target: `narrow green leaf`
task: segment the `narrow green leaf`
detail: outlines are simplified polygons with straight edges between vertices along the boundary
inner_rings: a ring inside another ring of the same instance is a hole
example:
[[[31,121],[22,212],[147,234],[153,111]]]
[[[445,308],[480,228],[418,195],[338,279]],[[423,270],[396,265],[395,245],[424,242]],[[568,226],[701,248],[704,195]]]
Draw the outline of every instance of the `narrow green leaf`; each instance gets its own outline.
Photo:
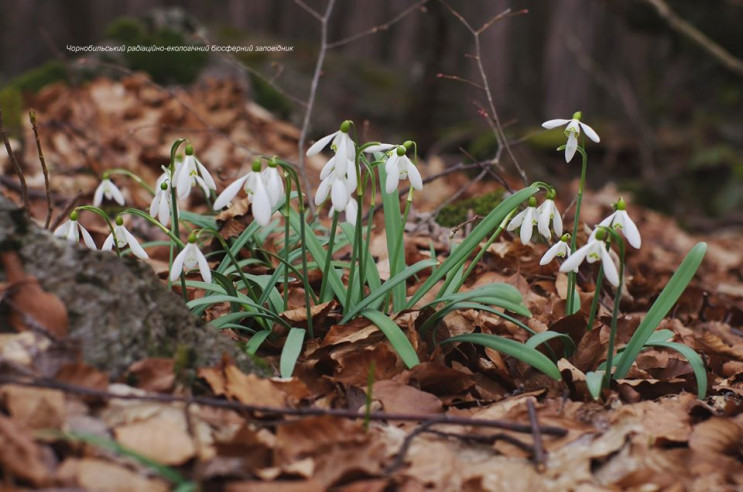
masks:
[[[705,367],[702,358],[692,349],[684,344],[673,342],[656,342],[650,343],[647,346],[661,347],[674,350],[686,358],[694,372],[697,383],[698,397],[701,401],[706,395],[707,391],[707,376]]]
[[[462,263],[477,247],[480,242],[487,236],[501,223],[508,213],[538,191],[537,186],[530,186],[513,194],[502,202],[482,220],[449,256],[432,274],[409,301],[406,305],[406,309],[411,308],[440,280],[446,276],[449,271]]]
[[[383,208],[385,220],[385,225],[386,239],[388,248],[390,271],[390,276],[394,276],[403,271],[405,267],[403,236],[404,235],[400,205],[399,195],[397,189],[391,194],[386,193],[386,172],[384,166],[378,166],[378,170],[380,179],[380,191],[382,195]],[[395,312],[401,312],[405,306],[406,298],[406,291],[404,285],[397,284],[393,290],[393,304]]]
[[[231,252],[235,258],[239,258],[239,253],[253,237],[261,226],[256,222],[252,222],[240,235],[233,243],[230,247]],[[216,269],[217,272],[224,273],[227,268],[232,262],[228,254]],[[215,225],[212,229],[216,229]]]
[[[290,378],[292,374],[299,356],[301,353],[306,332],[306,330],[301,328],[291,328],[288,334],[280,356],[280,373],[282,378]]]
[[[197,227],[206,229],[215,230],[217,229],[216,219],[211,216],[207,216],[195,213],[180,209],[178,213],[179,213],[179,219],[189,222]]]
[[[407,367],[412,368],[420,363],[414,348],[402,330],[393,320],[383,313],[375,310],[368,309],[360,313],[373,323],[382,331]]]
[[[397,286],[402,284],[404,288],[407,279],[417,273],[436,264],[437,261],[430,259],[420,261],[404,270],[388,280],[377,290],[373,292],[350,309],[346,315],[341,321],[342,324],[347,322],[362,311],[366,309],[384,297],[389,292]]]
[[[305,226],[305,237],[307,249],[315,260],[320,270],[324,271],[325,260],[326,252],[320,241],[309,226]],[[335,269],[330,269],[328,279],[329,285],[341,305],[345,308],[346,290],[338,273]],[[292,209],[289,219],[292,227],[298,234],[301,230],[300,225],[300,218],[298,213]]]
[[[589,391],[594,400],[600,399],[602,387],[605,376],[603,372],[597,372],[589,371],[586,375],[586,383]]]
[[[636,330],[626,347],[621,362],[613,376],[616,380],[625,377],[631,366],[659,323],[668,313],[685,289],[695,274],[704,257],[707,247],[706,243],[701,242],[694,246],[673,275]]]
[[[556,365],[545,355],[533,348],[510,339],[490,334],[476,333],[455,336],[444,341],[441,343],[468,342],[484,346],[504,353],[524,362],[556,380],[560,380],[561,376],[560,372]]]
[[[554,339],[560,339],[563,343],[565,357],[572,355],[576,348],[574,341],[567,335],[562,333],[550,331],[545,331],[537,334],[528,339],[525,343],[525,345],[535,349],[540,345]]]
[[[266,339],[272,333],[269,329],[255,333],[248,342],[245,347],[245,351],[250,355],[254,355],[262,344]]]

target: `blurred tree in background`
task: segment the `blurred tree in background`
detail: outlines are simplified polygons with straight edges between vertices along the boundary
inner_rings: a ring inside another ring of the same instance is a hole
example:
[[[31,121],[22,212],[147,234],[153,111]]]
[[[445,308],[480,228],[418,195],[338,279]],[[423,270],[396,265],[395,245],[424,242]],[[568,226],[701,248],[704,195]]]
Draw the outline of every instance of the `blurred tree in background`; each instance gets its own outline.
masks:
[[[598,184],[608,177],[637,192],[639,200],[682,216],[713,215],[739,221],[743,192],[743,77],[726,68],[695,42],[673,30],[647,0],[559,0],[553,1],[453,0],[449,3],[476,27],[507,8],[530,12],[503,20],[481,35],[484,65],[507,136],[522,143],[514,149],[532,179],[550,174],[569,179],[575,175],[554,150],[562,136],[538,130],[544,119],[566,117],[579,109],[602,136],[591,174]],[[306,99],[318,49],[319,24],[292,0],[151,1],[137,0],[0,0],[0,103],[18,105],[18,96],[55,79],[78,83],[85,78],[70,81],[66,63],[78,56],[65,50],[66,44],[83,45],[109,42],[176,44],[281,44],[295,46],[290,53],[242,53],[235,56],[240,62],[277,83],[281,91],[216,54],[191,53],[192,57],[134,54],[112,60],[149,73],[158,82],[184,85],[199,76],[237,76],[243,78],[258,102],[283,117],[299,123],[304,109],[285,94]],[[448,154],[457,161],[468,158],[457,149],[462,147],[475,158],[491,158],[497,143],[477,110],[484,98],[477,88],[446,76],[479,81],[472,55],[472,36],[440,1],[395,0],[361,1],[337,1],[329,29],[330,46],[318,95],[318,110],[313,117],[313,134],[322,134],[347,118],[369,123],[366,137],[390,142],[415,137],[424,153]],[[735,57],[743,58],[743,3],[739,0],[669,0],[669,7]],[[382,25],[415,4],[422,4],[402,20],[375,34],[337,45],[332,44]],[[306,2],[322,12],[325,0]]]

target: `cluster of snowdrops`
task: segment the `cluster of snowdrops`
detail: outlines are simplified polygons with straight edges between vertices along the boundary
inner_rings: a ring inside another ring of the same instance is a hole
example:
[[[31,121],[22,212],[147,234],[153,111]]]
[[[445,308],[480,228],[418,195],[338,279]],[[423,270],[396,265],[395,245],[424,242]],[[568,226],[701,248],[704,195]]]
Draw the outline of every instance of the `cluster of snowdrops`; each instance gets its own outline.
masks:
[[[408,267],[403,260],[402,235],[415,192],[423,189],[423,180],[416,164],[417,147],[410,140],[398,145],[375,142],[359,145],[353,138],[353,122],[344,121],[338,130],[317,140],[307,151],[307,156],[316,155],[328,147],[333,154],[322,169],[314,200],[318,206],[330,201],[331,228],[320,242],[307,235],[304,214],[305,196],[293,167],[277,157],[255,159],[247,173],[230,184],[218,196],[216,184],[208,170],[195,156],[192,146],[182,138],[172,146],[170,166],[165,167],[151,192],[153,196],[149,212],[128,211],[146,218],[169,236],[171,243],[170,282],[181,279],[185,290],[184,273],[197,268],[205,284],[211,283],[213,277],[209,262],[198,246],[200,229],[193,229],[184,243],[179,226],[179,202],[185,202],[194,188],[200,188],[215,212],[225,208],[243,191],[250,202],[257,227],[268,227],[277,211],[284,215],[286,248],[282,260],[285,299],[290,271],[293,280],[303,276],[309,323],[311,305],[336,297],[343,306],[346,321],[355,315],[363,315],[374,321],[370,309],[390,315],[409,308],[424,295],[420,292],[406,300],[405,280],[424,268],[435,268],[435,256],[427,263]],[[505,209],[488,244],[504,230],[519,231],[519,239],[525,244],[532,240],[534,228],[549,242],[555,233],[555,241],[539,261],[544,265],[558,258],[564,259],[559,271],[568,273],[566,314],[577,313],[580,308],[576,287],[576,273],[583,262],[599,262],[596,288],[587,326],[590,330],[594,322],[603,278],[613,286],[617,294],[612,324],[612,335],[605,365],[587,378],[594,396],[609,386],[613,364],[620,364],[630,359],[613,361],[617,311],[624,275],[624,240],[637,249],[641,244],[640,232],[627,212],[624,200],[620,198],[615,204],[615,211],[596,226],[585,244],[577,248],[580,210],[586,172],[587,154],[580,140],[583,136],[599,143],[598,133],[581,121],[582,113],[576,112],[571,119],[553,119],[542,124],[546,129],[565,126],[566,144],[560,147],[568,164],[579,152],[584,160],[571,233],[563,233],[563,221],[555,202],[556,190],[546,183],[536,183],[529,187],[524,199]],[[123,251],[127,246],[136,257],[147,259],[147,253],[127,228],[120,214],[112,222],[100,207],[104,198],[125,206],[123,194],[107,172],[95,192],[93,206],[77,207],[53,234],[77,243],[81,237],[88,248],[97,249],[93,239],[78,220],[80,211],[90,210],[107,220],[111,231],[100,249]],[[368,245],[372,234],[370,218],[364,231],[362,208],[367,204],[374,208],[377,198],[377,183],[385,205],[385,218],[391,213],[398,217],[388,223],[398,226],[386,230],[390,261],[390,278],[384,287],[371,264]],[[438,276],[446,281],[434,301],[443,303],[454,298],[484,251],[482,247],[465,271],[464,264],[478,246],[479,241],[470,243],[471,251],[458,251],[462,261]],[[343,244],[335,237],[339,225],[353,253],[345,287],[335,275],[338,265],[332,254]],[[308,248],[324,276],[319,296],[306,282]],[[408,349],[407,363],[414,364],[416,360],[399,336],[383,330],[401,356]],[[298,234],[302,252],[291,256],[289,244],[290,222]],[[266,294],[246,302],[251,310],[259,312],[272,296]],[[400,210],[399,182],[408,179],[410,184],[404,210]],[[293,197],[302,215],[297,219],[290,205]],[[497,345],[515,356],[520,357],[521,351]],[[544,200],[538,205],[534,194],[544,191]],[[380,292],[366,298],[366,287]],[[278,272],[269,281],[277,285],[281,277]],[[176,150],[185,143],[185,154],[179,157]],[[520,359],[534,364],[535,354]],[[345,225],[338,222],[340,213],[345,213]],[[293,364],[289,363],[281,375],[291,371]],[[238,274],[242,265],[233,257]],[[243,275],[243,289],[251,284]],[[302,269],[294,266],[301,255]],[[227,251],[230,246],[220,238]]]

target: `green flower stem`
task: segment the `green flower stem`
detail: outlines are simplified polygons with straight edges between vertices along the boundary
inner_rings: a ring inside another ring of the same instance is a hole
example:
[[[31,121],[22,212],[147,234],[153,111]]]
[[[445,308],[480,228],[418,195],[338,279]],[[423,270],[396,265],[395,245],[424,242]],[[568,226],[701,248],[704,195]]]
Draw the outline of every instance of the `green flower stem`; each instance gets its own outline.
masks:
[[[288,176],[284,174],[285,182],[286,195],[285,204],[285,224],[284,237],[285,241],[284,254],[284,258],[288,266],[289,262],[290,242],[290,224],[289,219],[291,208],[290,200],[292,183]],[[284,286],[283,291],[284,311],[288,310],[289,282],[289,269],[285,267],[284,270]]]
[[[134,173],[126,169],[118,168],[114,168],[106,171],[110,174],[117,174],[124,175],[132,179],[138,184],[147,190],[151,195],[155,196],[155,190],[150,186],[140,177]]]
[[[596,285],[594,295],[591,306],[588,323],[587,324],[587,331],[591,331],[594,323],[597,311],[599,299],[601,292],[601,286],[604,277],[603,273],[603,265],[600,265],[596,280]]]
[[[327,249],[327,254],[324,267],[323,276],[319,298],[321,302],[325,302],[325,298],[328,282],[329,270],[331,267],[332,257],[338,220],[340,214],[338,211],[334,211]]]
[[[171,203],[171,212],[172,232],[175,237],[180,238],[178,215],[177,193],[172,178],[175,171],[175,159],[177,150],[181,144],[187,141],[183,138],[178,138],[171,147],[170,158],[170,181]],[[180,276],[182,292],[185,302],[188,303],[188,297],[186,289],[185,273],[182,271]],[[175,250],[175,244],[171,244],[169,259],[169,268],[172,268]],[[171,283],[168,279],[168,287],[171,288]]]
[[[619,314],[619,310],[622,293],[624,266],[625,249],[623,240],[619,238],[615,231],[611,231],[613,236],[619,247],[620,253],[619,278],[619,284],[616,290],[612,315],[610,335],[607,352],[606,367],[602,387],[609,388],[612,375],[612,370],[615,342],[617,330],[617,322]]]
[[[364,242],[364,247],[362,250],[362,254],[360,261],[361,268],[365,271],[367,262],[370,257],[370,250],[371,234],[373,219],[373,215],[370,215],[367,222],[366,231],[366,239]],[[371,169],[367,165],[367,175],[371,184],[371,192],[370,211],[375,210],[376,194],[376,184],[373,178],[374,175]],[[357,223],[362,223],[362,208],[361,204],[358,208],[357,219]]]
[[[207,230],[218,240],[228,256],[232,262],[235,266],[235,269],[240,277],[251,299],[258,299],[254,291],[252,290],[251,285],[246,277],[245,277],[243,269],[241,268],[237,259],[232,252],[229,246],[224,238],[220,235],[218,231],[209,229]]]
[[[111,233],[114,237],[114,245],[116,248],[117,256],[121,257],[121,253],[115,240],[115,236],[114,227],[109,217],[101,208],[90,205],[82,205],[84,206],[79,206],[74,209],[75,211],[80,210],[84,210],[92,212],[104,219],[108,226]]]
[[[579,222],[583,193],[585,185],[587,165],[587,155],[582,146],[578,146],[577,151],[581,153],[582,157],[582,167],[578,193],[576,201],[576,206],[572,231],[570,248],[571,254],[575,252],[577,244],[577,237]],[[574,298],[576,283],[576,272],[568,272],[568,287],[566,311],[569,316],[573,314],[577,311],[573,311]]]
[[[517,209],[514,209],[507,215],[496,230],[482,247],[463,274],[453,291],[454,292],[458,292],[464,284],[469,275],[471,274],[476,266],[484,255],[487,250],[500,235]],[[440,292],[445,292],[447,285],[444,286]]]
[[[314,338],[311,307],[310,288],[308,277],[306,241],[304,195],[302,192],[300,179],[296,171],[293,167],[284,161],[277,159],[276,162],[287,172],[297,185],[297,189],[300,227],[302,270],[302,277],[307,315],[307,326],[309,337]],[[287,201],[289,199],[287,194]]]

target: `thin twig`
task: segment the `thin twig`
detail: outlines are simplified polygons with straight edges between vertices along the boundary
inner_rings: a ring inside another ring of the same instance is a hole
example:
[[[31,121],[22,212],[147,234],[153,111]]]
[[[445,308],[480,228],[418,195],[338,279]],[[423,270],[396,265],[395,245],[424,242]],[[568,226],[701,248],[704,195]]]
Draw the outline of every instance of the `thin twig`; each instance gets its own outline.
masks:
[[[542,472],[546,469],[545,458],[542,437],[539,426],[534,402],[534,398],[530,397],[526,399],[526,401],[529,417],[532,429],[532,433],[534,445],[534,450],[533,457],[537,471]]]
[[[694,26],[676,14],[664,0],[643,0],[648,4],[654,7],[659,16],[675,31],[694,42],[730,71],[739,76],[743,76],[743,60],[736,57],[724,48],[715,42]]]
[[[318,87],[324,61],[328,47],[327,43],[328,25],[328,21],[335,4],[335,0],[329,0],[324,16],[320,19],[321,25],[321,43],[311,84],[311,86],[298,144],[298,170],[302,177],[304,187],[306,193],[310,193],[311,188],[305,167],[305,152],[304,148],[308,132],[315,99]],[[313,217],[315,214],[315,207],[314,200],[308,200]]]
[[[311,7],[301,0],[294,0],[296,4],[306,11],[311,15],[317,20],[321,22],[323,22],[323,16]]]
[[[464,17],[444,0],[439,0],[465,27],[472,35],[475,47],[475,53],[472,57],[476,63],[490,111],[488,122],[496,138],[498,145],[498,149],[495,160],[497,161],[500,153],[500,149],[504,148],[509,155],[521,177],[525,186],[529,183],[525,172],[518,162],[513,153],[503,130],[495,105],[493,96],[489,84],[488,78],[482,62],[480,36],[484,32],[492,26],[497,21],[513,15],[520,15],[529,12],[526,10],[512,12],[509,8],[485,22],[479,29],[475,30]]]
[[[17,160],[13,151],[6,131],[2,119],[2,108],[0,105],[0,134],[2,137],[9,159],[12,163],[19,179],[23,203],[27,212],[30,213],[29,203],[28,190],[24,175],[21,167]]]
[[[532,426],[501,420],[479,419],[444,415],[416,414],[389,413],[381,412],[361,413],[351,410],[316,408],[284,408],[244,404],[239,402],[207,397],[187,397],[164,394],[118,394],[41,377],[26,379],[2,375],[0,379],[0,385],[15,384],[23,386],[56,389],[79,395],[100,398],[105,400],[112,399],[150,401],[169,403],[193,403],[201,405],[262,414],[304,417],[315,416],[330,416],[356,420],[393,421],[424,422],[430,425],[441,424],[505,429],[513,432],[532,433]],[[541,433],[560,437],[567,434],[567,430],[559,427],[549,426],[541,426]]]
[[[29,110],[29,117],[35,138],[38,154],[44,177],[47,205],[47,215],[45,221],[45,229],[49,229],[49,225],[51,220],[53,210],[52,207],[50,183],[48,171],[42,149],[38,131],[36,114],[34,110]]]
[[[446,80],[450,80],[463,83],[467,85],[470,85],[480,90],[486,90],[482,85],[468,79],[455,75],[441,73],[437,73],[437,78],[441,78]]]
[[[380,32],[388,29],[393,25],[399,22],[415,10],[420,8],[430,0],[420,0],[409,7],[385,23],[377,25],[357,34],[332,42],[327,45],[328,48],[335,48],[350,43],[366,36]]]

